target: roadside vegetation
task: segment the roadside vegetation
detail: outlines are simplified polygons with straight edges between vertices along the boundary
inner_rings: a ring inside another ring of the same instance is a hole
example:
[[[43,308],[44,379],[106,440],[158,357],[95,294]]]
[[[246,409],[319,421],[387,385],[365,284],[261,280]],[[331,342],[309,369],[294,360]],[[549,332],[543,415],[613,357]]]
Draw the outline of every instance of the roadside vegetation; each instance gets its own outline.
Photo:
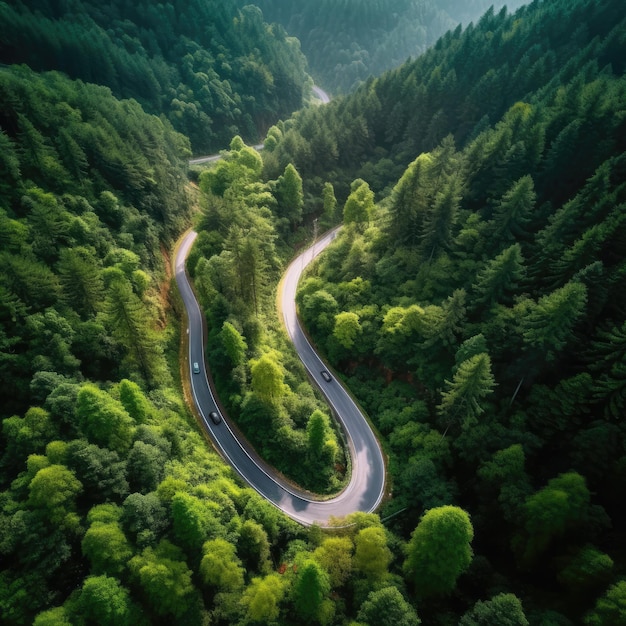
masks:
[[[277,308],[277,284],[292,251],[287,241],[303,237],[304,231],[295,232],[302,223],[303,192],[301,177],[290,163],[276,180],[263,180],[263,164],[260,154],[235,137],[219,162],[202,172],[199,177],[202,210],[196,225],[199,234],[188,263],[202,307],[206,313],[209,334],[207,356],[220,399],[247,438],[268,462],[302,487],[321,494],[338,492],[346,479],[347,462],[341,436],[325,405],[314,392],[279,320]]]
[[[207,131],[205,146],[228,135],[223,161],[198,174],[200,210],[194,218],[187,174],[190,138],[177,132],[168,105],[89,81],[14,63],[1,37],[0,121],[0,621],[9,625],[174,624],[349,626],[623,624],[626,599],[623,494],[626,488],[625,355],[625,18],[618,0],[536,0],[516,13],[489,11],[473,26],[449,32],[421,57],[362,85],[355,93],[269,126],[262,158],[241,140],[249,104],[254,128],[266,128],[301,97],[287,88],[284,110],[237,100],[237,81],[221,81],[218,93],[233,93],[233,106],[207,100],[170,67],[175,92],[227,124]],[[300,286],[297,305],[308,330],[374,421],[390,454],[391,495],[380,514],[353,514],[326,529],[301,527],[244,485],[212,450],[184,403],[178,383],[179,326],[169,300],[168,249],[193,220],[200,233],[188,263],[207,316],[211,367],[223,401],[266,459],[306,487],[329,494],[344,480],[345,457],[338,436],[279,329],[275,308],[276,283],[292,251],[310,240],[314,218],[321,228],[343,221],[343,230]],[[216,65],[226,73],[245,58],[270,81],[277,103],[283,90],[274,69],[294,42],[264,46],[280,36],[254,9],[225,15],[216,8],[215,21],[242,50],[219,40],[210,15],[205,18]],[[39,27],[54,14],[75,15],[56,35],[92,43],[108,67],[104,33],[143,57],[124,18],[110,31],[91,28],[100,18],[95,6],[51,1],[29,16],[21,4],[0,5],[1,16],[28,22],[35,50]],[[204,49],[181,36],[171,15],[187,15],[179,5],[160,5],[153,25],[140,2],[137,37],[158,57],[162,41]],[[109,21],[120,6],[99,7]],[[247,19],[256,26],[240,41]],[[175,94],[155,89],[171,104]]]

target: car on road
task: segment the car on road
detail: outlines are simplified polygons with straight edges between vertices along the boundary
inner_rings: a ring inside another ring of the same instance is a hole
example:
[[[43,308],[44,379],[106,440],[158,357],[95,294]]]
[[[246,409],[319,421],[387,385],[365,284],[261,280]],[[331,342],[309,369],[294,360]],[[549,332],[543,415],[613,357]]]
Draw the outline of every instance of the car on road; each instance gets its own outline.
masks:
[[[198,363],[194,361],[193,366],[193,373],[195,374],[199,374],[200,372],[200,368]]]
[[[331,382],[332,378],[328,371],[324,370],[323,369],[320,373],[326,382]]]
[[[213,411],[209,413],[209,416],[212,421],[215,425],[219,424],[221,422],[221,418],[219,414],[217,412]]]

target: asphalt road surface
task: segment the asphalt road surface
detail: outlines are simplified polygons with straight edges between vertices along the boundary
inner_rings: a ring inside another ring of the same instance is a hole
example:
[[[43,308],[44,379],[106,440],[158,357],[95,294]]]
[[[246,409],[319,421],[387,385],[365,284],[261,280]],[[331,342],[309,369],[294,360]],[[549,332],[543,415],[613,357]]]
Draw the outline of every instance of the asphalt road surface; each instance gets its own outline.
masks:
[[[193,398],[205,428],[221,454],[250,486],[292,518],[306,525],[317,523],[325,525],[331,516],[342,517],[354,511],[372,512],[378,507],[384,493],[385,473],[384,460],[378,443],[366,420],[349,395],[330,371],[331,381],[324,380],[321,371],[330,372],[307,341],[296,317],[294,296],[298,280],[305,266],[325,248],[335,235],[336,231],[328,233],[294,260],[284,276],[281,297],[285,325],[308,372],[321,389],[344,429],[352,460],[351,480],[345,489],[334,498],[322,501],[313,498],[288,485],[240,442],[220,410],[209,384],[204,359],[203,316],[185,272],[185,260],[197,234],[190,230],[184,237],[177,252],[175,264],[176,279],[188,315],[189,339],[189,373]],[[220,424],[214,424],[209,415],[214,410],[222,418]],[[198,364],[199,372],[194,374],[194,363]]]

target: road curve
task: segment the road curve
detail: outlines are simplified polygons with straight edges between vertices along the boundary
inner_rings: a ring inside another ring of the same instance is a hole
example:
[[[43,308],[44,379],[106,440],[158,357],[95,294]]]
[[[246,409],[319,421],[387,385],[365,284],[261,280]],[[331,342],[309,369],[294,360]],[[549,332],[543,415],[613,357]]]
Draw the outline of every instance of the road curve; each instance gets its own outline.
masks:
[[[384,492],[385,473],[383,456],[377,441],[367,422],[350,397],[337,380],[325,381],[319,372],[327,369],[307,340],[296,317],[294,296],[298,280],[303,270],[332,240],[336,231],[328,233],[300,255],[291,263],[283,279],[282,300],[285,325],[305,366],[328,400],[344,429],[352,460],[351,480],[345,489],[334,498],[322,501],[313,499],[286,483],[256,460],[254,452],[248,452],[240,442],[222,414],[208,382],[204,359],[203,316],[188,279],[185,269],[185,260],[198,233],[190,230],[183,238],[178,248],[175,261],[175,276],[188,317],[189,351],[189,373],[193,398],[206,430],[220,452],[242,478],[260,494],[295,520],[305,525],[316,523],[326,525],[331,517],[341,517],[355,511],[372,512],[379,506]],[[208,417],[213,410],[222,416],[222,421],[216,425]],[[193,363],[198,363],[200,373],[193,374]]]
[[[311,88],[313,92],[321,102],[322,104],[326,104],[330,102],[331,98],[330,97],[324,90],[319,87],[315,85]]]
[[[215,162],[222,158],[222,154],[211,154],[213,155],[197,156],[189,160],[189,165],[196,165]],[[322,104],[326,104],[330,102],[331,98],[325,91],[314,84],[312,90],[316,97],[320,100]],[[264,148],[264,144],[262,143],[252,146],[255,150],[259,151]]]

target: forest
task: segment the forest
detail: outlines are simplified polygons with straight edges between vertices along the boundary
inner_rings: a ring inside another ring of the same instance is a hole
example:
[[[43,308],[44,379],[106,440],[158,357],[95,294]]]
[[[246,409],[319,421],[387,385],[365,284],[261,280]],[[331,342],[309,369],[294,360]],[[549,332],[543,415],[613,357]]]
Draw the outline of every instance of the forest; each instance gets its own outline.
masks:
[[[626,17],[618,0],[536,0],[514,12],[490,8],[476,22],[450,30],[423,53],[323,106],[301,106],[309,80],[294,32],[266,24],[259,9],[236,10],[228,3],[106,5],[63,0],[0,6],[0,258],[0,621],[11,626],[177,624],[371,626],[525,626],[620,625],[626,623],[626,524],[622,502],[626,484],[626,264],[626,53]],[[355,513],[324,528],[300,526],[243,484],[212,448],[184,396],[184,311],[171,277],[174,242],[191,224],[199,233],[187,265],[206,316],[208,364],[229,417],[269,464],[300,485],[325,497],[342,488],[349,473],[349,457],[328,408],[310,384],[279,323],[275,305],[278,280],[290,258],[320,230],[340,223],[342,230],[301,282],[297,297],[300,318],[318,348],[370,417],[388,460],[390,496],[376,514]],[[182,81],[181,45],[194,48],[200,74],[234,70],[220,85],[233,99],[220,113],[199,84]],[[196,135],[170,109],[173,83],[213,122]],[[246,56],[276,89],[263,101],[246,99],[251,84],[235,72]],[[163,72],[150,93],[132,80],[130,58]],[[70,43],[110,61],[115,77],[93,62],[73,71]],[[187,161],[195,150],[223,147],[218,163],[189,170]],[[267,130],[262,153],[247,146]],[[286,91],[275,82],[281,67],[289,77]],[[437,4],[452,14],[451,2]]]
[[[88,0],[19,0],[0,4],[0,64],[26,63],[35,71],[58,70],[75,79],[108,86],[116,97],[136,99],[150,113],[166,116],[175,128],[190,139],[194,154],[205,154],[225,147],[234,135],[239,134],[255,144],[272,123],[301,107],[309,89],[306,62],[297,40],[287,35],[281,26],[264,24],[259,8],[250,5],[238,10],[233,0],[190,0],[156,4],[145,0],[131,3],[117,0],[105,4]]]
[[[497,9],[507,6],[510,11],[522,5],[522,0],[514,0],[510,2],[483,0],[257,0],[255,4],[260,7],[266,21],[279,23],[291,34],[298,38],[308,62],[309,69],[316,82],[333,94],[349,93],[373,75],[378,75],[403,63],[410,57],[416,58],[434,44],[441,35],[460,24],[467,25],[478,18],[492,5]],[[247,0],[237,0],[242,8],[248,4]]]

